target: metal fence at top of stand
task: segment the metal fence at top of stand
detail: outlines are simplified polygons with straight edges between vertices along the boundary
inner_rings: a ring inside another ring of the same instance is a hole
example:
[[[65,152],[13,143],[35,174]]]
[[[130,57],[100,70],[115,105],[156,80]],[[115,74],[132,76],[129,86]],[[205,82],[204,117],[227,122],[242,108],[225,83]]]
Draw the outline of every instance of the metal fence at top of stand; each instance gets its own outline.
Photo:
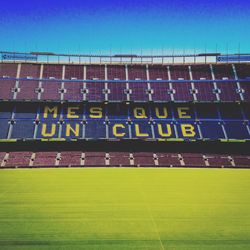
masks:
[[[210,53],[186,54],[170,54],[154,55],[122,54],[115,54],[111,55],[105,54],[64,54],[48,52],[29,52],[25,53],[21,52],[14,52],[0,51],[1,62],[5,62],[9,61],[14,62],[32,62],[55,63],[84,64],[120,64],[146,64],[183,64],[216,63],[225,62],[223,63],[242,62],[250,62],[250,53],[242,54],[237,53],[235,54]]]
[[[215,79],[209,80],[205,79],[195,80],[183,80],[185,79],[179,80],[174,80],[176,79],[170,80],[149,80],[145,79],[135,80],[118,80],[98,79],[58,79],[53,77],[47,78],[34,78],[30,77],[24,78],[20,78],[4,76],[0,77],[0,81],[28,81],[49,82],[70,82],[74,83],[78,82],[83,83],[81,82],[90,83],[92,82],[97,83],[146,83],[144,82],[153,83],[200,83],[198,82],[206,83],[204,82],[211,83],[215,82],[220,83],[227,83],[232,82],[230,83],[239,82],[245,82],[250,83],[250,77],[248,77],[244,79]]]

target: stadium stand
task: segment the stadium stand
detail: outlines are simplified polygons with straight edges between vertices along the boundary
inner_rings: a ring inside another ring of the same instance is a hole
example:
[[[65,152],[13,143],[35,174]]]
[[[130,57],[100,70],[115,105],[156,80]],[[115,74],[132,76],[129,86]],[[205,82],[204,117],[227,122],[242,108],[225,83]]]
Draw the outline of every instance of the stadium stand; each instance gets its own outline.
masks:
[[[205,156],[207,160],[210,167],[232,167],[233,165],[232,163],[233,161],[231,156],[221,155],[207,155]]]
[[[250,152],[242,156],[238,151],[222,154],[208,151],[196,152],[192,150],[168,152],[168,147],[162,151],[157,147],[153,150],[133,149],[135,141],[164,141],[168,146],[174,141],[189,143],[187,147],[192,148],[192,142],[201,142],[203,146],[208,142],[215,141],[221,145],[225,142],[235,142],[247,147],[250,140],[250,64],[246,62],[220,62],[216,61],[199,63],[187,62],[179,63],[168,62],[164,63],[164,57],[160,58],[149,57],[145,63],[143,56],[135,62],[133,56],[123,58],[109,57],[110,61],[106,61],[92,62],[92,56],[88,62],[80,63],[70,62],[71,54],[67,62],[59,62],[60,54],[53,54],[58,57],[58,62],[45,62],[39,59],[35,62],[2,60],[0,64],[0,143],[14,143],[18,145],[12,152],[4,149],[0,152],[1,168],[20,167],[103,167],[107,166],[134,167],[249,167]],[[63,141],[70,142],[74,141],[88,143],[92,141],[99,143],[117,141],[128,141],[132,146],[119,151],[109,150],[89,150],[88,148],[84,151],[80,148],[74,151],[69,147],[59,151],[34,150],[24,151],[23,146],[35,141],[39,146],[45,141],[57,141],[58,145]],[[158,60],[155,64],[154,59]]]
[[[0,76],[4,78],[2,79],[6,78],[6,80],[4,80],[0,81],[0,99],[3,99],[8,100],[13,99],[14,92],[16,94],[18,89],[16,87],[15,89],[16,81],[12,80],[7,80],[8,77],[18,77],[18,65],[16,64],[7,64],[3,63],[5,64],[0,64]]]
[[[139,167],[142,166],[144,167],[153,166],[155,165],[153,154],[152,152],[134,152],[133,155],[134,165]]]
[[[75,82],[64,82],[66,83],[62,83],[62,87],[63,93],[62,92],[63,98],[61,99],[65,100],[72,101],[78,101],[83,100],[83,91],[82,93],[83,87],[83,83]],[[66,65],[65,68],[65,72],[64,79],[72,80],[77,79],[84,79],[84,69],[82,66],[78,65]]]
[[[212,79],[211,70],[209,65],[192,65],[191,67],[192,79],[194,79],[201,80],[200,82],[196,83],[193,84],[194,88],[194,92],[196,95],[196,99],[197,101],[212,102],[216,101],[216,95],[213,90],[214,90],[215,87],[214,84],[213,84],[206,82],[202,82],[202,80],[213,80]]]
[[[8,155],[7,159],[6,157],[5,167],[12,167],[10,166],[19,167],[23,167],[28,166],[30,165],[30,161],[32,154],[32,152],[10,152]]]
[[[162,166],[173,167],[177,167],[181,166],[181,162],[180,162],[178,154],[174,154],[163,152],[156,152],[156,154],[155,154],[158,161],[158,166],[164,167]]]
[[[53,151],[49,152],[45,151],[34,152],[28,151],[13,151],[11,152],[1,152],[0,154],[1,168],[46,167],[108,167],[112,166],[117,167],[193,167],[200,167],[223,168],[221,167],[230,168],[242,168],[249,167],[250,161],[250,156],[246,155],[234,155],[214,154],[184,153],[152,152],[106,152],[104,152],[59,151],[61,152]]]
[[[201,166],[199,167],[204,167],[206,166],[205,162],[204,157],[202,154],[186,153],[181,153],[182,160],[183,160],[185,168],[186,167],[196,167]]]
[[[237,155],[239,156],[234,156],[233,159],[235,166],[240,167],[249,167],[250,161],[250,156],[243,156]]]
[[[107,104],[103,106],[102,104],[77,104],[73,103],[63,104],[52,103],[46,104],[32,103],[11,103],[10,104],[3,103],[1,108],[0,121],[1,126],[0,139],[15,139],[19,140],[34,139],[42,139],[59,138],[67,140],[76,139],[122,139],[126,138],[135,139],[169,139],[173,138],[177,139],[194,140],[250,140],[249,119],[249,112],[248,107],[237,103],[223,104],[177,104],[167,104],[163,105],[157,104],[129,104],[125,105],[121,104]]]
[[[84,158],[82,156],[82,152],[78,151],[64,151],[60,153],[59,164],[57,165],[66,167],[68,166],[70,167],[73,166],[81,166]]]
[[[33,64],[23,63],[16,64],[10,63],[1,63],[0,76],[7,78],[1,81],[0,86],[0,99],[5,100],[23,100],[78,101],[86,100],[91,102],[110,101],[127,101],[146,102],[151,101],[160,102],[177,101],[181,102],[196,101],[210,102],[217,101],[224,101],[229,102],[250,100],[249,85],[247,82],[227,82],[227,80],[246,79],[250,75],[247,73],[249,65],[242,64],[236,65],[232,64],[222,65],[215,64],[205,65],[180,65],[176,66],[148,65],[73,65]],[[94,80],[137,80],[138,82],[121,83],[113,82],[94,82]],[[184,82],[163,83],[158,80],[183,80]],[[66,80],[82,80],[83,82],[63,82],[64,78]],[[8,77],[24,79],[19,81],[7,80]],[[197,80],[200,82],[185,82],[185,80]],[[214,82],[202,82],[202,80],[214,80]],[[45,80],[59,80],[53,83]],[[92,82],[83,83],[85,80],[92,80]],[[155,80],[157,82],[150,83],[146,81]],[[37,81],[40,77],[44,81]],[[219,83],[218,80],[225,80]]]
[[[111,101],[116,101],[116,102],[128,100],[126,92],[127,86],[126,88],[126,83],[122,82],[118,83],[113,82],[115,83],[107,83],[109,91],[108,94],[108,100]],[[117,80],[126,79],[126,76],[125,67],[121,65],[111,65],[107,67],[107,79],[110,80]]]
[[[109,152],[110,162],[109,161],[111,167],[112,166],[116,166],[123,167],[130,166],[130,156],[129,152]]]
[[[105,152],[85,152],[85,157],[84,166],[100,166],[102,167],[106,165],[105,156],[106,156]]]
[[[47,167],[56,166],[56,162],[57,152],[35,152],[35,154],[33,160],[33,166],[38,167]]]

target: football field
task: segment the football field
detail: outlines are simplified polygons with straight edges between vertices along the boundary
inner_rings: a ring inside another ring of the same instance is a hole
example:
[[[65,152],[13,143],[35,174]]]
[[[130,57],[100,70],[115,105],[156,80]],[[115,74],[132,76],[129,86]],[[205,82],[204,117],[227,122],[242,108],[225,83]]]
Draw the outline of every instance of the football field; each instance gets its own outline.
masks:
[[[250,170],[208,169],[155,169],[137,168],[133,169],[119,168],[109,168],[102,169],[58,169],[4,170],[0,171],[0,249],[116,249],[221,249],[250,249]]]

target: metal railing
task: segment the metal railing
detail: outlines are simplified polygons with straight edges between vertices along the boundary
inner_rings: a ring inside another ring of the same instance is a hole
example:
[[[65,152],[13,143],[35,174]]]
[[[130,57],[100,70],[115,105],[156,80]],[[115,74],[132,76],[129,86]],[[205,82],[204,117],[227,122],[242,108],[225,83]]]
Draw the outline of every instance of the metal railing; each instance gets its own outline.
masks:
[[[0,51],[1,61],[4,62],[8,61],[15,62],[32,62],[55,63],[84,64],[103,64],[107,63],[112,64],[112,63],[116,64],[120,63],[121,64],[127,63],[128,64],[138,64],[142,63],[157,64],[183,64],[190,63],[194,64],[203,63],[215,63],[219,62],[218,58],[222,58],[224,63],[231,63],[234,58],[233,62],[242,62],[242,60],[246,60],[250,62],[250,53],[242,54],[237,53],[235,54],[208,53],[188,54],[176,54],[154,55],[147,55],[125,54],[104,55],[92,54],[66,54],[62,53],[42,52],[30,52],[28,53],[18,52]]]

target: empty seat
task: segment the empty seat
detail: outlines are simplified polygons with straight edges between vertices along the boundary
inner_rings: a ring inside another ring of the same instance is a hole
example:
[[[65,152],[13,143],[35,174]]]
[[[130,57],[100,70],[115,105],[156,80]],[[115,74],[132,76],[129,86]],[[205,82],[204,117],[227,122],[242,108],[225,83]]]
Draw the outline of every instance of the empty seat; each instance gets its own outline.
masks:
[[[157,82],[151,83],[152,95],[152,100],[156,102],[163,101],[171,101],[171,96],[169,90],[170,90],[169,83],[165,82],[159,82],[155,81]]]
[[[168,71],[167,66],[157,65],[149,65],[148,68],[149,76],[150,80],[158,80],[156,79],[168,80]]]
[[[99,167],[107,165],[105,163],[105,152],[85,152],[85,157],[84,166],[91,166],[95,167],[93,166]]]
[[[240,83],[241,87],[243,92],[244,100],[248,102],[250,101],[250,81],[248,82],[244,82]]]
[[[236,73],[239,79],[243,79],[250,78],[250,65],[248,64],[235,64]],[[240,85],[241,89],[243,89],[243,94],[245,102],[246,101],[250,101],[250,81],[248,82],[241,82]]]
[[[131,92],[130,95],[130,100],[133,101],[149,101],[148,88],[148,84],[146,82],[135,82],[129,83],[129,88]],[[146,71],[146,66],[144,65],[129,65],[128,68],[128,79],[130,80],[147,80]]]
[[[228,157],[229,156],[223,155],[206,155],[206,157],[208,161],[210,167],[231,167],[232,165]]]
[[[0,80],[0,99],[13,99],[13,94],[19,90],[15,89],[16,81],[14,80]],[[17,77],[17,64],[5,63],[0,63],[0,77],[5,77],[3,76],[10,77]]]
[[[10,123],[8,119],[0,119],[0,139],[7,139],[9,131]]]
[[[104,91],[105,87],[105,84],[102,82],[88,82],[90,83],[86,83],[86,93],[86,100],[91,101],[97,102],[98,101],[104,101],[105,99]],[[86,79],[89,80],[104,80],[105,78],[105,67],[101,65],[89,65],[85,68],[87,69],[86,74]]]
[[[77,82],[65,82],[64,85],[64,97],[63,99],[67,101],[79,101],[83,100],[83,92],[82,94],[83,88],[83,83]]]
[[[107,83],[109,91],[108,98],[109,101],[120,101],[127,100],[126,91],[126,83],[120,82],[116,82],[112,83],[111,82]],[[126,79],[125,66],[123,65],[109,65],[107,68],[107,76],[108,80],[124,80]]]
[[[48,82],[44,81],[42,84],[42,88],[43,90],[41,95],[41,99],[43,100],[58,101],[60,100],[60,93],[61,83],[59,82]]]
[[[235,155],[237,156],[233,156],[233,159],[236,167],[250,167],[250,156],[240,155]]]
[[[105,99],[105,95],[104,91],[105,87],[104,83],[100,82],[88,82],[90,83],[86,83],[86,100],[95,102],[104,101]]]
[[[181,153],[181,155],[183,158],[183,159],[185,166],[192,167],[199,167],[206,166],[205,163],[204,158],[203,160],[203,156],[202,154],[190,153]]]
[[[156,80],[156,82],[151,83],[152,95],[152,100],[157,102],[158,101],[170,101],[171,99],[171,97],[168,91],[169,91],[170,88],[169,83],[165,82],[157,82],[157,80],[168,80],[168,70],[166,66],[158,65],[149,65],[148,67],[149,75],[149,79],[152,80]]]
[[[232,66],[231,64],[214,64],[213,66],[213,70],[215,78],[216,79],[224,79],[222,78],[227,77],[229,79],[235,79],[235,78]]]
[[[217,83],[217,86],[220,91],[219,96],[220,94],[220,100],[223,101],[233,102],[234,101],[240,101],[240,95],[238,91],[237,93],[237,84],[234,82],[220,82],[222,83]]]
[[[43,92],[42,90],[41,98],[44,100],[52,100],[57,101],[61,99],[61,91],[60,93],[61,87],[61,82],[51,81],[44,81],[42,82],[42,86]],[[49,78],[62,79],[62,65],[45,64],[44,66],[43,73],[43,78]]]
[[[17,94],[17,98],[15,99],[22,100],[26,99],[29,100],[37,100],[38,96],[38,94],[37,90],[39,86],[39,81],[30,80],[28,81],[20,81],[19,84],[19,91]],[[40,70],[41,66],[38,64],[21,64],[20,78],[39,78],[40,74]]]
[[[10,152],[7,160],[5,166],[8,167],[28,167],[31,158],[32,152],[20,151],[22,152]]]
[[[57,152],[36,152],[35,157],[33,164],[33,166],[47,167],[51,167],[55,166],[56,156],[57,156]]]
[[[244,79],[248,77],[250,77],[250,64],[235,64],[236,73],[239,79]]]
[[[83,83],[81,82],[64,82],[64,100],[71,101],[79,101],[83,100],[83,94],[82,89],[83,91]],[[65,68],[65,74],[64,78],[68,80],[79,80],[84,79],[84,66],[80,65],[66,65]]]
[[[155,166],[153,155],[153,153],[151,152],[135,152],[134,154],[133,152],[134,161],[134,165],[136,166],[147,167],[151,167]]]
[[[112,82],[108,83],[108,89],[109,91],[108,96],[108,100],[111,101],[123,101],[127,100],[126,85],[126,83],[120,82]]]
[[[175,82],[177,83],[172,83],[172,87],[175,101],[192,101],[193,99],[191,83],[183,82]],[[174,80],[190,80],[190,78],[188,66],[183,66],[177,65],[179,66],[170,66],[170,71],[171,79]]]
[[[167,167],[174,166],[181,166],[181,165],[178,155],[173,153],[158,152],[157,154],[156,152],[156,155],[158,159],[158,165],[161,166]]]
[[[110,166],[128,166],[130,165],[129,152],[111,152],[109,153],[110,161]]]
[[[65,151],[61,152],[61,157],[59,162],[59,166],[80,166],[81,164],[81,158],[82,152],[80,151]]]

